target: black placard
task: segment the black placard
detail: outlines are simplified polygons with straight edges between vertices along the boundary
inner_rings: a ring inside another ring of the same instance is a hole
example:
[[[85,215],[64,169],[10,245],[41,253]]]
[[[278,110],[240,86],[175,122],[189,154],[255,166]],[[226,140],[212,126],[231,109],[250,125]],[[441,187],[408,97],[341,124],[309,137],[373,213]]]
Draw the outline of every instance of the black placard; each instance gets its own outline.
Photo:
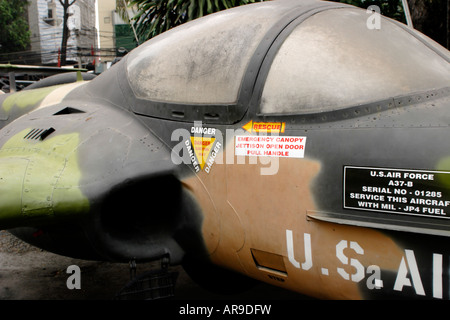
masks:
[[[344,180],[343,191],[344,209],[361,210],[439,218],[450,218],[450,172],[438,171],[416,170],[385,168],[380,168],[344,166]]]

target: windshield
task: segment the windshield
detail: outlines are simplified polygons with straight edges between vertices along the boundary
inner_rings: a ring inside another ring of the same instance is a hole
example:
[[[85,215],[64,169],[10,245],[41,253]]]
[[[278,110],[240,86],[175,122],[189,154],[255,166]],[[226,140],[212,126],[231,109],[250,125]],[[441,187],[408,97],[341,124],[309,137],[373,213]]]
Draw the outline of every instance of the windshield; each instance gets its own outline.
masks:
[[[179,103],[231,104],[237,101],[241,83],[250,60],[254,53],[256,48],[266,33],[281,17],[292,9],[293,0],[284,2],[269,2],[235,8],[198,19],[164,33],[152,39],[129,54],[127,70],[129,82],[137,98],[156,101]]]

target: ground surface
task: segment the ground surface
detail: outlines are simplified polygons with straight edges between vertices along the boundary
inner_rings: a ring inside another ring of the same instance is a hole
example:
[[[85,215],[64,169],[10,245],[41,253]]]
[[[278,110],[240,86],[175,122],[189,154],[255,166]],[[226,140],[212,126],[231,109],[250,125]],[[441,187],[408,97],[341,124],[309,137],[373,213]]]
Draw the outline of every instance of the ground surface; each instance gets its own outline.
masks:
[[[27,244],[5,231],[0,231],[0,300],[106,300],[113,299],[115,295],[130,279],[130,273],[128,264],[120,264],[101,262],[94,262],[74,259],[57,255],[38,249]],[[244,293],[236,295],[225,295],[213,294],[203,289],[194,283],[180,267],[173,270],[179,272],[177,284],[175,289],[176,299],[198,300],[243,299],[262,299],[266,300],[279,299],[302,299],[302,296],[274,287],[262,284]],[[67,273],[67,268],[72,265],[77,265],[81,271],[81,289],[68,290],[66,282],[73,273]],[[145,271],[152,266],[148,265],[137,265],[137,273]]]

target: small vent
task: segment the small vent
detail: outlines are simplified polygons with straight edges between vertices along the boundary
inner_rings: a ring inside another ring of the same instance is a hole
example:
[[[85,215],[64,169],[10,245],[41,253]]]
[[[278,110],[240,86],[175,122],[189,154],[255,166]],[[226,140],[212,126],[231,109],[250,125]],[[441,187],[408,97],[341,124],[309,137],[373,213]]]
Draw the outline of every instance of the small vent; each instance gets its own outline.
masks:
[[[205,113],[204,115],[204,119],[207,120],[218,120],[220,119],[220,115],[216,113]]]
[[[263,271],[274,273],[283,276],[287,277],[287,271],[284,262],[283,256],[276,254],[268,252],[255,249],[251,248],[251,253],[254,261],[257,268]],[[284,281],[284,280],[280,278],[280,281]]]
[[[184,112],[180,111],[172,111],[172,117],[181,119],[185,117],[185,116]]]
[[[84,111],[75,108],[69,107],[67,107],[53,114],[54,115],[66,115],[70,114],[85,113]]]
[[[43,140],[48,136],[55,131],[55,129],[51,127],[52,128],[44,129],[32,129],[24,138],[24,139],[33,140],[39,140],[37,139]]]

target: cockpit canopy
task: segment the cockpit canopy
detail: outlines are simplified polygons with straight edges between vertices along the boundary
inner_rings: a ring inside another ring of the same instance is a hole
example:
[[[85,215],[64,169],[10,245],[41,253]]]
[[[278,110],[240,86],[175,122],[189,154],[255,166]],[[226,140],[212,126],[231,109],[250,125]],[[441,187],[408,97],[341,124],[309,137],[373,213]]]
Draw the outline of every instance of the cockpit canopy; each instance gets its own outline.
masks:
[[[237,102],[239,92],[247,67],[263,37],[270,29],[287,11],[287,6],[270,2],[255,5],[251,5],[224,11],[198,19],[171,30],[152,39],[139,48],[132,51],[128,60],[128,72],[130,83],[137,97],[150,100],[183,103],[229,104]]]
[[[450,84],[450,53],[428,38],[395,21],[380,16],[379,28],[370,28],[367,21],[374,13],[346,5],[325,2],[280,0],[264,2],[235,8],[207,16],[182,25],[152,39],[128,54],[126,66],[129,84],[136,97],[141,100],[169,105],[209,106],[234,105],[241,109],[238,116],[243,114],[252,100],[260,113],[269,114],[302,114],[336,110],[418,92],[446,87]]]

